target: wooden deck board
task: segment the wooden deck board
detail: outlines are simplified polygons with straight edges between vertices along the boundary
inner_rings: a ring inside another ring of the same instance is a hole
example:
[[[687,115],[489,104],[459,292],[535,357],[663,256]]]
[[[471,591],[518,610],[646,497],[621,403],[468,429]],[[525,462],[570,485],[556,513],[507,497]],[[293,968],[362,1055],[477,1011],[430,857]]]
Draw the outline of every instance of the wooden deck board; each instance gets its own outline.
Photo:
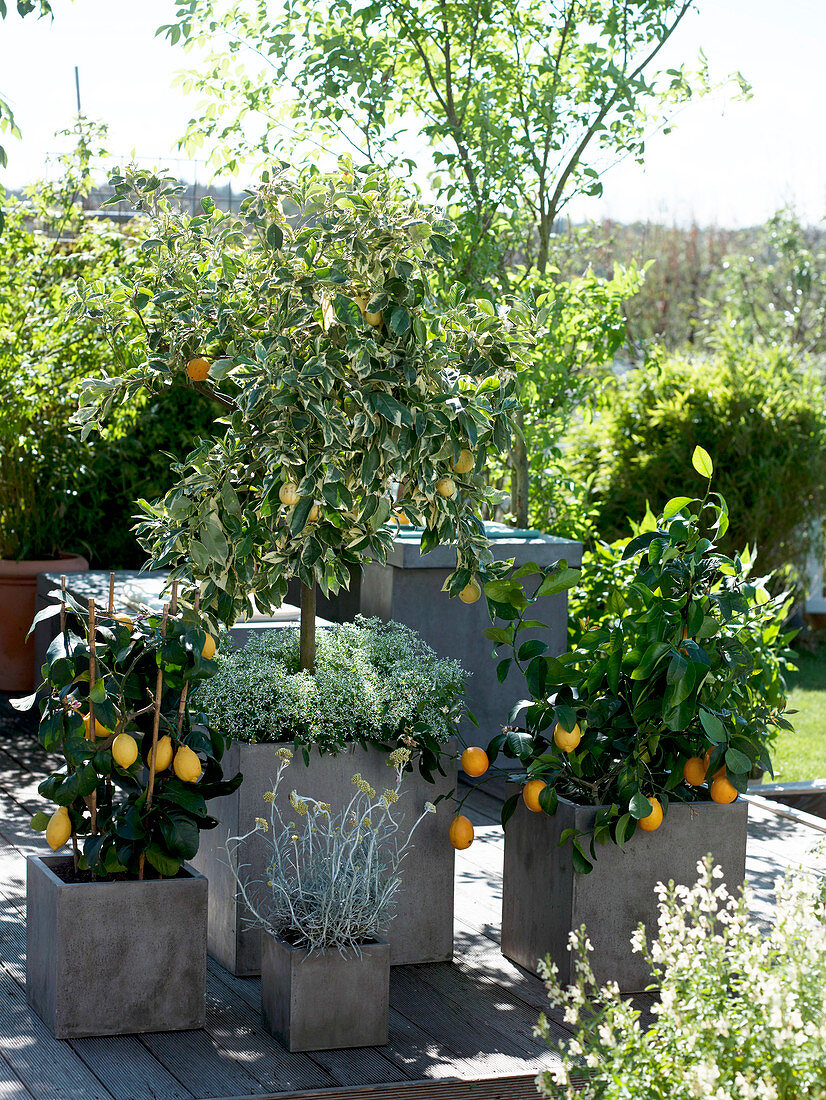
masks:
[[[454,963],[394,968],[391,980],[390,1043],[384,1048],[290,1054],[267,1032],[260,1015],[260,981],[233,977],[210,959],[206,1029],[199,1031],[56,1042],[25,1004],[25,855],[46,851],[44,839],[30,830],[27,819],[41,806],[37,788],[50,763],[31,737],[15,732],[0,745],[0,1100],[214,1100],[220,1098],[278,1097],[282,1100],[471,1100],[518,1100],[536,1095],[533,1079],[538,1070],[553,1063],[553,1055],[531,1033],[539,1011],[547,1008],[542,982],[505,959],[499,951],[503,842],[496,800],[484,791],[471,791],[464,808],[476,827],[475,845],[456,856],[456,951]],[[797,822],[775,817],[763,807],[750,805],[748,873],[754,890],[754,914],[766,920],[774,902],[774,881],[790,863],[819,870],[824,859],[811,851],[823,838]],[[560,1040],[569,1033],[560,1021],[550,1021]],[[652,999],[640,998],[644,1012]]]

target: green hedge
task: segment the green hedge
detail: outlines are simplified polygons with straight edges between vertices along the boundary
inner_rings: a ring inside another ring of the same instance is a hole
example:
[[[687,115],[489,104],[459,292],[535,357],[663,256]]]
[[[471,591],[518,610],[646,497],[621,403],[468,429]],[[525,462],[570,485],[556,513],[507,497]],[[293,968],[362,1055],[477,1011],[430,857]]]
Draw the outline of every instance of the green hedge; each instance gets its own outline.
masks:
[[[609,541],[629,534],[628,517],[642,516],[648,503],[656,513],[673,495],[693,495],[696,487],[689,459],[698,443],[711,454],[716,469],[714,489],[727,498],[731,511],[731,526],[722,549],[727,553],[757,543],[759,569],[764,572],[789,566],[802,574],[815,527],[820,530],[826,509],[826,394],[819,378],[795,353],[782,347],[736,346],[732,344],[706,356],[669,356],[618,377],[604,397],[600,414],[571,440],[568,468],[580,484],[590,478],[595,499],[595,524],[600,537]]]

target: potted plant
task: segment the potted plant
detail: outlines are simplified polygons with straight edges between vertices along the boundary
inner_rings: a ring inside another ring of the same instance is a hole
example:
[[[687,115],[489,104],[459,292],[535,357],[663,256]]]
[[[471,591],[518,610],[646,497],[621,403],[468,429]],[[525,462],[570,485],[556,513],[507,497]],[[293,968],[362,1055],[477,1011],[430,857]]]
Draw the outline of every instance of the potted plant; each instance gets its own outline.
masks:
[[[728,529],[726,501],[710,492],[711,458],[697,447],[693,466],[710,481],[703,499],[675,498],[613,557],[604,573],[606,601],[596,621],[584,624],[576,646],[558,658],[550,657],[542,640],[519,641],[535,599],[558,585],[572,585],[576,572],[557,568],[544,574],[532,595],[521,582],[531,570],[485,586],[493,613],[505,621],[486,633],[524,673],[530,696],[510,718],[524,711],[524,726],[509,728],[490,742],[487,755],[494,761],[500,752],[521,762],[520,787],[504,804],[505,844],[502,951],[533,971],[548,951],[565,981],[570,974],[569,934],[585,922],[594,951],[591,962],[600,981],[615,980],[623,990],[642,989],[648,979],[642,961],[630,951],[631,933],[642,920],[649,928],[656,915],[652,902],[657,881],[693,882],[697,862],[710,851],[732,887],[743,883],[747,808],[738,798],[754,765],[771,768],[767,745],[776,727],[791,728],[781,714],[785,706],[783,617],[789,600],[768,594],[768,578],[751,580],[743,556],[722,557],[713,541]]]
[[[319,632],[315,674],[300,670],[298,630],[278,630],[250,641],[240,650],[217,654],[218,672],[200,685],[193,701],[214,729],[232,742],[227,751],[228,768],[245,775],[243,786],[220,802],[220,825],[206,836],[192,864],[210,879],[209,952],[235,974],[257,974],[261,965],[261,929],[245,920],[244,905],[235,888],[237,848],[227,862],[225,839],[236,834],[255,816],[286,744],[294,750],[294,780],[306,794],[337,804],[345,798],[355,769],[377,789],[385,782],[387,753],[400,746],[411,754],[404,775],[404,797],[395,809],[400,829],[408,828],[427,801],[436,806],[436,812],[422,823],[406,859],[404,885],[397,897],[391,945],[392,964],[451,960],[453,949],[453,849],[445,840],[451,817],[449,798],[455,786],[456,729],[464,713],[465,674],[456,661],[439,658],[414,632],[398,624],[357,618],[354,623],[335,624]],[[242,852],[250,874],[261,877],[266,850],[259,843]],[[420,904],[426,891],[429,905]]]
[[[411,756],[409,749],[396,749],[384,761],[396,772],[391,786],[386,766],[384,782],[375,787],[359,771],[354,773],[336,811],[334,804],[291,790],[285,820],[279,786],[293,754],[287,747],[280,747],[275,781],[262,797],[269,806],[268,818],[257,817],[251,830],[228,840],[226,849],[240,895],[254,923],[264,931],[260,989],[263,1014],[268,1027],[291,1052],[387,1044],[388,1039],[390,947],[383,937],[391,920],[413,834],[435,806],[427,802],[415,820],[403,826],[399,816],[405,767]],[[256,846],[263,849],[263,858],[257,860],[251,853]],[[249,869],[251,862],[262,868],[258,876]]]
[[[59,1038],[203,1027],[205,1013],[207,881],[185,864],[197,851],[200,831],[217,825],[206,809],[208,800],[238,787],[240,775],[225,783],[221,766],[223,738],[194,721],[188,703],[190,690],[213,671],[214,642],[195,610],[178,610],[175,593],[162,615],[142,615],[134,621],[110,608],[100,615],[91,601],[88,613],[64,593],[59,593],[60,632],[50,647],[45,668],[47,693],[40,701],[39,739],[48,752],[62,754],[65,764],[40,784],[39,791],[54,807],[33,817],[32,826],[44,834],[55,855],[29,858],[27,866],[28,943],[26,965],[27,1000]],[[32,706],[34,696],[17,701],[20,709]],[[56,854],[70,842],[71,855]]]
[[[443,587],[469,604],[480,597],[484,579],[499,575],[479,513],[496,498],[482,476],[488,452],[507,452],[525,315],[521,307],[462,302],[458,296],[441,309],[431,292],[430,279],[450,248],[451,224],[406,196],[398,183],[374,167],[354,171],[346,163],[337,175],[279,173],[248,196],[239,217],[218,212],[206,198],[197,217],[174,209],[175,181],[131,170],[113,178],[114,201],[127,201],[150,215],[151,233],[145,244],[146,271],[118,288],[81,286],[77,310],[107,331],[122,370],[118,376],[87,380],[78,417],[86,438],[118,402],[145,389],[159,395],[181,381],[225,406],[225,416],[184,462],[176,465],[177,485],[158,503],[143,502],[139,535],[155,566],[171,568],[171,578],[202,585],[204,614],[229,627],[254,606],[265,613],[282,603],[291,577],[302,584],[298,671],[312,674],[316,665],[315,599],[318,588],[328,596],[347,586],[366,560],[386,562],[399,523],[421,525],[423,553],[441,544],[457,544],[457,562]],[[141,337],[129,338],[135,316],[140,316]]]

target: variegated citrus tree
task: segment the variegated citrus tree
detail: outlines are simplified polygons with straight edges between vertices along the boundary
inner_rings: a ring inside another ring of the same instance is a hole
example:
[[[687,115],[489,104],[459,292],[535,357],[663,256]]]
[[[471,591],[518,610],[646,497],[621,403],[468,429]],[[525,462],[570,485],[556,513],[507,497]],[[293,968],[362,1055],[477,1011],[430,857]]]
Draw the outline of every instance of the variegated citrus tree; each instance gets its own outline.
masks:
[[[88,380],[78,415],[87,436],[119,401],[145,388],[157,394],[177,385],[205,391],[226,407],[212,438],[198,440],[185,460],[174,465],[178,482],[160,502],[143,502],[138,533],[156,567],[171,567],[173,578],[202,585],[201,608],[226,625],[257,608],[267,611],[281,604],[292,576],[302,583],[302,666],[313,667],[315,585],[327,594],[339,591],[366,557],[384,562],[399,522],[421,525],[423,552],[445,542],[457,545],[457,567],[444,585],[449,594],[477,599],[493,565],[479,510],[490,494],[481,475],[489,452],[508,450],[515,384],[528,317],[518,304],[498,312],[486,301],[437,303],[431,289],[431,276],[451,250],[451,225],[407,196],[399,184],[374,168],[356,172],[345,162],[335,176],[280,173],[249,194],[238,217],[217,211],[207,198],[196,217],[176,209],[174,180],[132,170],[114,178],[115,201],[127,200],[154,220],[152,236],[143,244],[146,266],[136,282],[79,287],[78,310],[95,319],[108,333],[121,366],[117,375]],[[129,325],[137,315],[143,334],[136,340]]]

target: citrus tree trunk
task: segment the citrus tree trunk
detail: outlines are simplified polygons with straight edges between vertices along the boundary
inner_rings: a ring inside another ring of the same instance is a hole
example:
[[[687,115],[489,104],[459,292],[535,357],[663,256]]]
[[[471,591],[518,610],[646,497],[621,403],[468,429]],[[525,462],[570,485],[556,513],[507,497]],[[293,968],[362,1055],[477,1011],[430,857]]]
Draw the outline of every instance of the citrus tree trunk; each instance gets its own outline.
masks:
[[[520,528],[528,527],[529,501],[529,465],[527,452],[523,434],[524,428],[524,418],[521,408],[515,418],[513,437],[510,456],[511,474],[511,511],[514,517],[515,525]]]
[[[309,587],[301,584],[300,609],[300,668],[314,673],[316,660],[316,584]]]

